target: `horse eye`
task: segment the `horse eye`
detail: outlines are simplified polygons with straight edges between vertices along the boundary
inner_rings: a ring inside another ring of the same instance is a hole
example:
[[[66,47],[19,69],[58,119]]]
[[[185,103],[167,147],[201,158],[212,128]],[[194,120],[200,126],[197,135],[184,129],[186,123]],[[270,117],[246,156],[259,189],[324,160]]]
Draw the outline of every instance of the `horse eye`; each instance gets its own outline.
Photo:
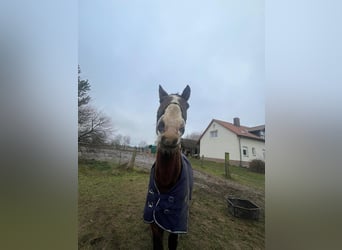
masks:
[[[179,130],[181,134],[184,134],[185,130],[185,127],[184,126],[179,129]]]
[[[159,132],[164,132],[165,128],[165,123],[162,121],[161,120],[158,124],[158,128],[157,126]]]

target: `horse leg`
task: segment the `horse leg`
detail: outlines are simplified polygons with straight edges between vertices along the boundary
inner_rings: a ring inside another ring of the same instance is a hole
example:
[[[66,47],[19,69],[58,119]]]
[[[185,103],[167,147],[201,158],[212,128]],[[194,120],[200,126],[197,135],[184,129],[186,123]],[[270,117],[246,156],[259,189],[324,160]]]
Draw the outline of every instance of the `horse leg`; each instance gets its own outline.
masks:
[[[178,234],[172,233],[170,233],[168,239],[168,246],[169,250],[175,250],[177,249],[178,241]]]
[[[165,232],[154,223],[152,223],[151,226],[151,228],[153,236],[153,250],[163,250],[163,232]]]

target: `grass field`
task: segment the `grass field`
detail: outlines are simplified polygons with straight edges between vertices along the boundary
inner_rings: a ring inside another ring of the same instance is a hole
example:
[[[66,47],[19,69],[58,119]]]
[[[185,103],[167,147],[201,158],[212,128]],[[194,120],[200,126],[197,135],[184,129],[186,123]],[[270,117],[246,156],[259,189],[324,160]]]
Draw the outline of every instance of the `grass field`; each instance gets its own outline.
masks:
[[[130,170],[123,169],[113,163],[93,161],[79,161],[79,201],[78,210],[79,230],[78,234],[79,244],[79,249],[152,249],[150,229],[148,225],[143,223],[142,215],[146,194],[149,175],[148,171],[137,168]],[[222,172],[222,165],[215,163],[205,162],[201,165],[201,161],[193,160],[192,164],[194,169],[206,173],[209,182],[204,179],[195,178],[195,182],[190,209],[189,228],[189,233],[180,237],[178,249],[264,249],[264,240],[265,230],[263,213],[258,221],[253,221],[235,218],[228,213],[225,197],[228,193],[240,194],[248,197],[252,197],[258,205],[264,208],[264,175],[257,174],[236,168],[231,168],[232,180],[224,180],[224,167]]]
[[[231,180],[239,183],[245,185],[255,188],[263,190],[265,189],[265,175],[249,171],[247,168],[245,168],[234,166],[229,166],[228,168],[231,176]],[[194,169],[205,172],[212,175],[219,177],[225,178],[225,172],[224,163],[215,162],[209,161],[204,161],[197,159],[191,159],[191,163]]]

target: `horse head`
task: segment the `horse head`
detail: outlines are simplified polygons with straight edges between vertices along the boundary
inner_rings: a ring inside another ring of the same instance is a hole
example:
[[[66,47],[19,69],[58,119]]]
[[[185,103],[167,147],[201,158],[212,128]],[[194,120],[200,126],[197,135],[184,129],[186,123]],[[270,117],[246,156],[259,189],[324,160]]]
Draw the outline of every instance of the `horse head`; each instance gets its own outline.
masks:
[[[184,133],[185,129],[185,125],[187,117],[187,110],[189,107],[188,101],[190,96],[191,89],[187,84],[181,95],[177,94],[168,94],[159,84],[159,97],[160,105],[157,113],[157,117],[156,132],[158,136],[158,147],[164,152],[172,152],[179,149],[180,145],[181,137]]]

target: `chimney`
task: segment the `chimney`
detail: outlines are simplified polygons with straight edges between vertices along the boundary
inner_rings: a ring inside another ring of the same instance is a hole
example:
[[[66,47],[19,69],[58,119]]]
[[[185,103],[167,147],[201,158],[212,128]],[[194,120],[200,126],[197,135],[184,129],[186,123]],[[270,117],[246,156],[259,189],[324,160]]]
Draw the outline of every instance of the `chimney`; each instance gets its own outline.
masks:
[[[236,116],[233,120],[234,122],[234,126],[240,127],[240,119],[237,117]]]

